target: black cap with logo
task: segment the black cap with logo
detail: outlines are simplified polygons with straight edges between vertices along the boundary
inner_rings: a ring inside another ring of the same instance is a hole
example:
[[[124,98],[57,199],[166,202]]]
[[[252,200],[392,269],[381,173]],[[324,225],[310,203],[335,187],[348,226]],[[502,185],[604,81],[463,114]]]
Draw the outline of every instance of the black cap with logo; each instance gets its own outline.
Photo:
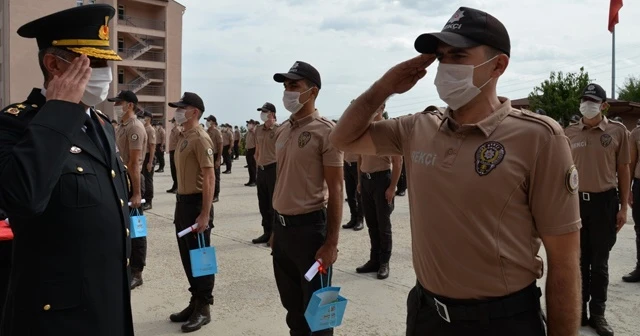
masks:
[[[217,123],[217,118],[216,120],[215,116],[211,115],[207,117],[204,119],[207,121],[209,121]]]
[[[143,118],[147,117],[149,118],[153,118],[153,116],[151,112],[144,110],[140,110],[140,111],[136,113],[136,116]]]
[[[582,97],[587,97],[604,102],[606,101],[606,91],[599,85],[594,83],[590,83],[584,89]]]
[[[123,101],[132,103],[136,104],[138,103],[138,99],[136,94],[131,91],[120,91],[116,97],[106,99],[110,102],[119,102]]]
[[[302,61],[296,61],[287,73],[276,73],[273,77],[276,82],[283,83],[286,79],[295,80],[306,79],[310,81],[316,85],[320,90],[321,86],[321,78],[319,73],[314,67],[307,63]]]
[[[492,47],[510,56],[510,50],[511,48],[509,35],[506,29],[502,23],[490,14],[476,9],[465,7],[460,7],[444,26],[441,32],[422,34],[416,40],[414,46],[417,51],[424,54],[434,54],[440,41],[456,48],[469,48],[484,45]]]
[[[257,107],[257,111],[266,112],[271,112],[275,113],[276,112],[276,108],[275,107],[272,103],[266,102],[262,107],[258,108]]]
[[[174,108],[182,108],[186,107],[191,106],[198,108],[200,112],[204,112],[205,110],[204,104],[201,98],[197,94],[190,92],[185,92],[182,97],[178,102],[171,102],[167,105]]]

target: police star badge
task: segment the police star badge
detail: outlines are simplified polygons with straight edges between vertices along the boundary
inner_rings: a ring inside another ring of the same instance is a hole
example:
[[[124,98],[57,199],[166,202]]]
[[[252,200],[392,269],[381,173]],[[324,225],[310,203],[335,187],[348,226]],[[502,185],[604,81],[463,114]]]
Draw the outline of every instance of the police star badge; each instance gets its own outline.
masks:
[[[568,170],[566,174],[566,179],[565,183],[568,191],[572,194],[574,194],[578,191],[579,183],[579,177],[577,169],[575,165],[572,165]]]
[[[504,146],[498,142],[492,141],[483,143],[476,151],[475,154],[475,169],[476,173],[480,176],[486,176],[500,164],[503,160],[506,154]]]
[[[310,132],[306,131],[301,133],[298,139],[298,144],[299,148],[301,148],[305,147],[310,140],[311,139],[311,135]]]
[[[607,147],[611,144],[612,140],[612,137],[608,134],[604,133],[606,134],[601,135],[600,140],[602,146],[606,148]]]

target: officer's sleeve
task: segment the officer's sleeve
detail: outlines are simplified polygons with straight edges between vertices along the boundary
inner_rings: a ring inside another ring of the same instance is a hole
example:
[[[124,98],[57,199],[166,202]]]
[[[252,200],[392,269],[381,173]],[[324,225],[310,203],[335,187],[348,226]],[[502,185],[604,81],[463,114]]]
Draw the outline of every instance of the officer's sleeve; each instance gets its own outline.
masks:
[[[200,168],[210,168],[214,167],[213,148],[212,150],[213,145],[209,137],[203,137],[196,140],[194,144],[194,148],[196,155],[195,155]]]
[[[223,142],[222,133],[220,132],[216,132],[217,144],[222,144]]]
[[[154,145],[157,143],[156,140],[156,134],[155,130],[151,129],[147,132],[147,136],[148,144]]]
[[[142,128],[136,127],[132,127],[128,132],[126,135],[128,139],[127,140],[129,143],[129,149],[132,150],[144,150],[144,142],[145,130]]]
[[[369,132],[376,148],[376,154],[380,156],[391,155],[403,155],[403,151],[405,140],[413,129],[414,121],[414,116],[409,115],[375,122],[372,123],[369,128]]]
[[[329,140],[329,136],[331,132],[331,129],[327,129],[323,136],[322,145],[322,158],[323,166],[332,167],[342,167],[344,164],[344,153],[336,148]]]
[[[630,146],[628,134],[626,128],[624,128],[620,136],[621,139],[620,142],[619,150],[617,154],[617,163],[620,164],[629,164],[630,162]]]
[[[58,182],[69,151],[72,145],[72,140],[80,131],[86,119],[85,111],[80,105],[62,101],[52,100],[44,104],[31,120],[19,115],[15,116],[4,111],[0,112],[0,207],[17,216],[30,217],[39,215],[46,209],[53,191]],[[30,111],[22,111],[26,116]]]
[[[529,187],[529,204],[536,228],[541,235],[560,235],[576,231],[581,228],[581,223],[579,207],[579,201],[577,193],[578,187],[578,173],[573,162],[568,138],[560,134],[554,134],[542,148],[538,149],[538,154],[530,174]]]
[[[638,143],[638,134],[640,134],[638,131],[635,130],[630,134],[629,139],[629,146],[630,158],[633,157],[638,158],[638,149],[637,151]],[[635,169],[635,167],[631,167],[631,168],[632,173]],[[633,164],[636,162],[631,162],[629,163]],[[631,176],[632,180],[635,176]]]

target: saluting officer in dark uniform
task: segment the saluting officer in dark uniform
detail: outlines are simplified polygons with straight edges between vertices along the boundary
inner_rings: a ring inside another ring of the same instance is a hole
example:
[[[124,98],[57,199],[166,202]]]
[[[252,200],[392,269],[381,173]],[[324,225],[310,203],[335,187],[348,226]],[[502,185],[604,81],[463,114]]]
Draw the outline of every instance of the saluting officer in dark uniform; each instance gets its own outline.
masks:
[[[174,223],[177,232],[198,223],[196,231],[200,233],[204,233],[205,245],[210,247],[210,237],[214,214],[212,205],[215,179],[214,168],[213,144],[209,136],[203,128],[199,126],[199,121],[205,109],[202,99],[195,93],[185,92],[180,101],[168,104],[176,109],[175,116],[176,122],[183,127],[183,136],[179,142],[175,155],[178,185]],[[197,234],[193,233],[178,239],[178,245],[183,266],[190,285],[191,299],[189,305],[179,313],[171,314],[170,320],[174,322],[185,322],[180,329],[185,332],[192,332],[211,322],[210,307],[213,303],[213,297],[212,292],[214,287],[215,275],[195,277],[192,276],[190,255],[189,251],[198,248]]]
[[[133,335],[128,272],[130,241],[128,235],[129,217],[127,181],[125,167],[115,151],[115,134],[109,118],[89,108],[103,102],[108,93],[112,71],[106,60],[121,60],[117,53],[109,48],[109,33],[108,22],[115,12],[113,7],[101,4],[76,7],[52,14],[26,24],[17,31],[20,36],[37,39],[39,64],[44,74],[44,88],[35,88],[24,102],[8,106],[0,112],[0,208],[6,210],[15,236],[12,274],[0,334],[4,336],[41,335],[85,335],[100,336]]]

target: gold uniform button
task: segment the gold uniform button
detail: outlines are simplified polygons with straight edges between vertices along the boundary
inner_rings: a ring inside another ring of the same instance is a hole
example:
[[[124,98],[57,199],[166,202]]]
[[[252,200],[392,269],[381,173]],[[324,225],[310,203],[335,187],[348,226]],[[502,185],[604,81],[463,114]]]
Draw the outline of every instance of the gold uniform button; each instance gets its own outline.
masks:
[[[116,174],[114,170],[112,170],[111,173],[112,178],[115,178]]]
[[[44,305],[43,309],[46,311],[50,310],[51,308],[52,307],[48,304]]]
[[[81,173],[85,170],[81,167],[77,167],[77,171]]]
[[[121,199],[120,198],[121,206],[124,206],[124,201]]]

